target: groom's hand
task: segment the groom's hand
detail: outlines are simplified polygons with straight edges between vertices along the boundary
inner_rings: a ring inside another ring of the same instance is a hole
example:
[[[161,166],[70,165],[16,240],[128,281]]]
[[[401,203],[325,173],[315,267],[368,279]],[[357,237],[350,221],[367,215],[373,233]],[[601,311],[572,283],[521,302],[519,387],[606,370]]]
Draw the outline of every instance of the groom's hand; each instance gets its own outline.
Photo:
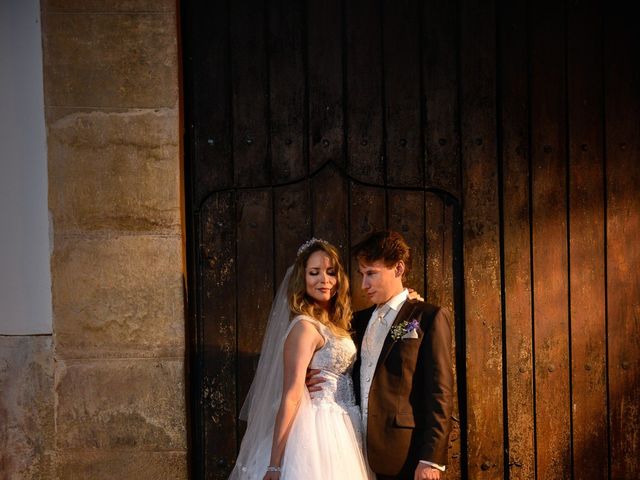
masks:
[[[419,462],[414,475],[414,480],[439,480],[441,477],[441,471],[427,464]]]
[[[306,377],[305,382],[307,388],[309,392],[317,392],[322,390],[322,386],[320,384],[326,380],[320,375],[321,370],[317,369],[307,369]]]

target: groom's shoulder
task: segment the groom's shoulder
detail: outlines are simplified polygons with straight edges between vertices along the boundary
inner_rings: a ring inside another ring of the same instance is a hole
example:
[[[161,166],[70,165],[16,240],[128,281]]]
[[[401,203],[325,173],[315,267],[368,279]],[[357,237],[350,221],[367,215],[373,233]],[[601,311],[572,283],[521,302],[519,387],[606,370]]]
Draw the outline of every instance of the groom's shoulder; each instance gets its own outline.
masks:
[[[443,313],[444,315],[448,315],[448,308],[418,300],[416,299],[414,300],[408,300],[408,302],[412,304],[412,306],[425,316],[430,317],[437,315],[439,313]]]

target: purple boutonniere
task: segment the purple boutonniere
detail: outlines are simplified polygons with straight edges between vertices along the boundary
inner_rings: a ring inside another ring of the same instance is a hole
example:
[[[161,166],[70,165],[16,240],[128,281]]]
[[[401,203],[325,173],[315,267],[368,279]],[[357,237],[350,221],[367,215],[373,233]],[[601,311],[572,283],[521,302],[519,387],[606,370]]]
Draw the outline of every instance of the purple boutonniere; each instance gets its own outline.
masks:
[[[394,341],[398,340],[415,331],[415,338],[417,338],[417,331],[419,328],[419,321],[416,319],[409,321],[404,321],[396,325],[391,328],[391,336]]]

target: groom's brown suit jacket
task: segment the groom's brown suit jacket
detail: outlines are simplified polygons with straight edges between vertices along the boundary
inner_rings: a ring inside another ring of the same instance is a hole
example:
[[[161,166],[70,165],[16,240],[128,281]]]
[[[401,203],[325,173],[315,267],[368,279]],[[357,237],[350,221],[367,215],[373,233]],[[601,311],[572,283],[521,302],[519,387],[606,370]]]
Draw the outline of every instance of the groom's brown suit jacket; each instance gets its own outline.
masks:
[[[393,340],[390,332],[385,339],[369,392],[366,448],[369,464],[375,473],[400,479],[412,479],[418,460],[424,460],[446,466],[453,402],[453,380],[451,356],[451,338],[450,315],[448,310],[419,301],[407,300],[397,314],[394,325],[399,325],[404,321],[419,320],[418,339],[403,339]],[[374,307],[354,313],[353,326],[359,353],[363,338]],[[360,355],[358,355],[353,374],[356,397],[360,402]]]

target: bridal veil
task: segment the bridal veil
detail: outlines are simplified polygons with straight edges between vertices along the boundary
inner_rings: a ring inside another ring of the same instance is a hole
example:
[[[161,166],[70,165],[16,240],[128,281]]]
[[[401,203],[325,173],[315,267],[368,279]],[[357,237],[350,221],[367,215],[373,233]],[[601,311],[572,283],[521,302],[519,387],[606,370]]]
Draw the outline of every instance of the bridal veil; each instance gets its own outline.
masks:
[[[244,436],[235,466],[229,480],[247,480],[255,478],[261,480],[269,463],[275,420],[281,398],[283,382],[283,346],[290,327],[290,310],[287,296],[289,282],[293,269],[292,265],[287,271],[274,299],[268,321],[256,373],[245,401],[240,412],[240,419],[249,422]],[[308,400],[308,396],[304,395],[303,402]]]

